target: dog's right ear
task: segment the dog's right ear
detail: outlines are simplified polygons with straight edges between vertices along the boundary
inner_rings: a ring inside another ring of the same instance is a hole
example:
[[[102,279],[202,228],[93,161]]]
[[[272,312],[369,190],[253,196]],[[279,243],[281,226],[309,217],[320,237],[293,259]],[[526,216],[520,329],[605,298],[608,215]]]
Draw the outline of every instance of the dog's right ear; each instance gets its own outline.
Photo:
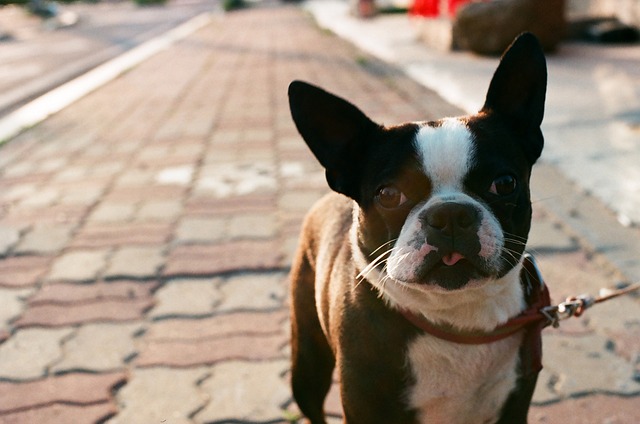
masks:
[[[347,101],[310,84],[299,81],[294,81],[289,86],[289,101],[291,113],[298,130],[313,153],[326,171],[327,182],[333,190],[358,200],[360,180],[360,164],[366,147],[365,145],[370,136],[379,126],[372,121],[356,107]]]

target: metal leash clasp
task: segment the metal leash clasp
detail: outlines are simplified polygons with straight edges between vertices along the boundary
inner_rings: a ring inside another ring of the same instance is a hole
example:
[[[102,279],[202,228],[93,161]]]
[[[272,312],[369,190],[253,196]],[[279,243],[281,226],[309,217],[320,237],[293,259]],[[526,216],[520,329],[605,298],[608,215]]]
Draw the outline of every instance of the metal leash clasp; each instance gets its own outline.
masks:
[[[574,316],[577,317],[581,316],[584,311],[592,306],[596,303],[596,299],[589,295],[584,294],[576,297],[570,297],[557,305],[553,306],[549,306],[542,309],[541,312],[548,320],[548,325],[558,328],[561,320],[564,320]]]

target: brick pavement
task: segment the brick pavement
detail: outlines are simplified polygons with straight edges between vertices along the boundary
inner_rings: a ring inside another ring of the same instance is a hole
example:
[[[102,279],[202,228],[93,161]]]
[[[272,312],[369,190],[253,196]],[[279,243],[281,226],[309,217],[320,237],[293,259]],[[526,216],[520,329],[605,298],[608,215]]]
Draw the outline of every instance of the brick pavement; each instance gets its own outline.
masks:
[[[297,134],[289,116],[285,89],[292,78],[311,80],[354,101],[377,120],[390,123],[458,114],[457,110],[387,65],[380,64],[332,35],[319,30],[305,14],[293,7],[269,6],[216,17],[210,25],[154,57],[0,148],[0,423],[144,423],[283,422],[296,414],[287,385],[288,349],[286,274],[302,216],[311,203],[327,190],[322,172]],[[637,298],[630,297],[602,307],[560,329],[545,332],[545,364],[530,422],[640,423],[640,321]],[[531,247],[537,253],[556,299],[615,283],[617,275],[581,246],[541,205],[537,203]],[[333,392],[328,409],[339,415],[338,400]]]

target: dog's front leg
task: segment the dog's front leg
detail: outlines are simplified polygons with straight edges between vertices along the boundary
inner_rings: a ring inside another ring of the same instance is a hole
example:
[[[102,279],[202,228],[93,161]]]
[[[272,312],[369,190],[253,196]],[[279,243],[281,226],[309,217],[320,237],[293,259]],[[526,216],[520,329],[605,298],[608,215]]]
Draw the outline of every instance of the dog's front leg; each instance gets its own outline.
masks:
[[[291,380],[293,395],[301,411],[312,424],[325,424],[323,407],[324,401],[332,383],[332,374],[335,364],[333,354],[320,325],[316,310],[314,291],[314,273],[307,259],[300,256],[293,265],[291,275],[291,292],[292,368]]]

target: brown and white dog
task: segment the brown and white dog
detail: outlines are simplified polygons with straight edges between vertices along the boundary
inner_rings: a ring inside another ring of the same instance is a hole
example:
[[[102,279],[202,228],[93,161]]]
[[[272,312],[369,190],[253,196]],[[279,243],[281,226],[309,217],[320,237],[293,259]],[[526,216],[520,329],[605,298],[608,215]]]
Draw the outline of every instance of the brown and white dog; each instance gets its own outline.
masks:
[[[416,423],[466,424],[485,423],[525,423],[537,373],[523,375],[519,367],[524,337],[522,331],[486,344],[463,344],[441,339],[415,326],[406,316],[418,317],[436,328],[473,333],[489,333],[527,308],[521,274],[524,251],[532,216],[529,185],[531,169],[543,149],[542,123],[546,88],[545,57],[535,36],[523,33],[504,54],[490,84],[483,108],[475,115],[391,126],[377,125],[352,104],[317,87],[297,81],[289,85],[290,110],[300,133],[325,170],[329,186],[336,192],[321,199],[308,214],[303,227],[301,242],[292,269],[292,389],[300,409],[311,423],[325,423],[323,403],[332,381],[332,371],[337,367],[345,423]]]

